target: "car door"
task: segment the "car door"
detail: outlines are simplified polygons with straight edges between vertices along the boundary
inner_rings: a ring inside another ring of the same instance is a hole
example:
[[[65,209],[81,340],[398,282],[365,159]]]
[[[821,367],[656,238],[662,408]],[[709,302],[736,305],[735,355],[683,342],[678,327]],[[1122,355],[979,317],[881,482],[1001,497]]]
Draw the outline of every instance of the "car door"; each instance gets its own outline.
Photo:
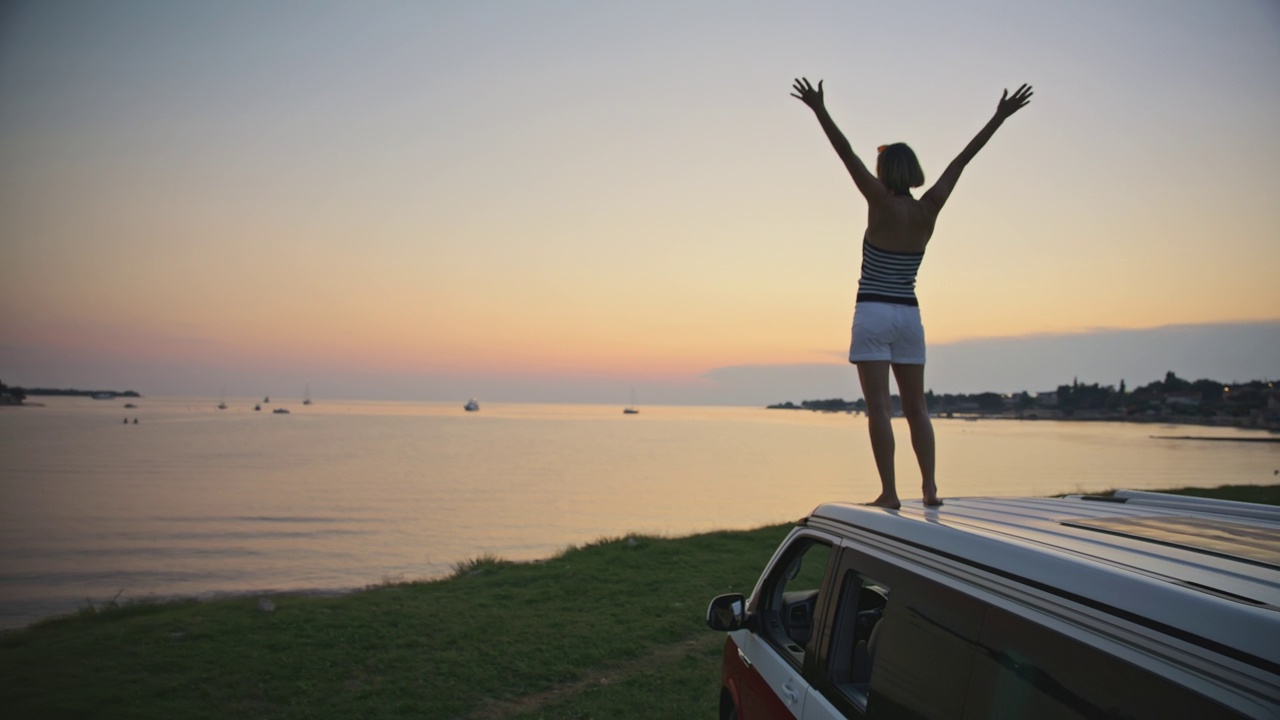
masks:
[[[732,634],[738,647],[738,661],[744,666],[739,676],[742,680],[739,689],[741,704],[739,711],[741,720],[774,719],[780,720],[803,717],[804,701],[808,694],[808,687],[801,673],[764,639],[750,631],[741,630]]]
[[[822,533],[806,530],[794,535],[775,558],[758,588],[752,613],[758,619],[752,629],[735,631],[731,636],[737,645],[742,681],[738,689],[740,702],[739,713],[743,720],[762,718],[802,718],[810,687],[804,678],[805,660],[813,650],[811,644],[818,635],[818,619],[835,554],[832,539]]]

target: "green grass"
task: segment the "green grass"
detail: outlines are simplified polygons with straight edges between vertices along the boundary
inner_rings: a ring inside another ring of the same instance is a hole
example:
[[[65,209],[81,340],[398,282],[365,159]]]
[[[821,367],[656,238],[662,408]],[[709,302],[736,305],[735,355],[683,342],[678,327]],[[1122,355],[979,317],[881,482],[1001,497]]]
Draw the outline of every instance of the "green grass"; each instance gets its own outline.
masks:
[[[662,717],[713,716],[716,710],[720,635],[704,628],[705,604],[717,593],[750,591],[765,563],[789,528],[780,526],[744,532],[719,532],[679,539],[637,537],[602,541],[538,563],[511,563],[489,556],[459,564],[450,579],[434,582],[388,584],[341,596],[273,596],[274,612],[260,612],[257,596],[201,602],[111,605],[0,635],[0,705],[6,718],[240,718]]]
[[[642,537],[600,541],[539,563],[513,563],[488,555],[457,564],[451,577],[437,582],[389,583],[341,596],[276,595],[273,612],[261,612],[256,595],[207,602],[109,603],[0,635],[0,708],[5,718],[636,718],[715,718],[723,635],[706,630],[703,617],[708,599],[723,592],[749,592],[789,525],[748,531],[712,533],[677,539]],[[1280,486],[1177,491],[1275,504],[1280,501]]]

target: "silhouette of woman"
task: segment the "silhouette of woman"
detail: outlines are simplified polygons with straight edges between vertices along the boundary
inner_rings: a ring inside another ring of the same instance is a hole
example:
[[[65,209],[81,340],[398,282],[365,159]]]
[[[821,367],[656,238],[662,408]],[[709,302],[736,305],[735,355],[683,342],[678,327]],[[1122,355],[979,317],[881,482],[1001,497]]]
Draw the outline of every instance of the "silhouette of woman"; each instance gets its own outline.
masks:
[[[891,422],[890,370],[897,381],[902,412],[908,423],[912,444],[922,475],[923,502],[927,506],[940,506],[935,477],[935,439],[924,395],[925,338],[914,287],[916,275],[939,214],[964,169],[1005,120],[1028,103],[1033,89],[1024,83],[1011,97],[1005,89],[993,117],[944,170],[937,182],[917,200],[910,190],[924,185],[924,175],[913,151],[902,142],[880,147],[874,176],[867,170],[825,108],[822,80],[815,89],[805,77],[795,80],[792,95],[806,104],[813,112],[868,205],[868,221],[863,240],[863,258],[853,323],[849,360],[856,365],[867,408],[868,426],[874,458],[883,488],[871,505],[900,508],[894,469],[895,442]]]

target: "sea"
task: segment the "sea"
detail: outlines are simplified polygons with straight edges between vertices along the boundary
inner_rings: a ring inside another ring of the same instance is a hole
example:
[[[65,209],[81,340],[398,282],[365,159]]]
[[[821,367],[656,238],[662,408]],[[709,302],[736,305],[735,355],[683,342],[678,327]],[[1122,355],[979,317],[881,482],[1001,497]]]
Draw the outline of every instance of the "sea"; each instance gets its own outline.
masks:
[[[642,406],[638,414],[623,414],[621,405],[481,403],[479,412],[465,412],[462,403],[283,401],[233,397],[219,410],[218,399],[38,397],[41,406],[0,408],[0,628],[21,627],[43,618],[128,601],[293,591],[340,592],[376,584],[442,577],[469,559],[492,555],[515,561],[546,558],[575,545],[636,534],[674,536],[792,522],[825,501],[870,501],[879,491],[863,415],[742,407]],[[938,479],[941,496],[1039,496],[1108,490],[1275,483],[1280,465],[1280,443],[1204,441],[1186,436],[1240,439],[1272,437],[1263,431],[1181,425],[937,418]],[[899,490],[904,499],[919,498],[919,478],[905,422],[897,419]]]

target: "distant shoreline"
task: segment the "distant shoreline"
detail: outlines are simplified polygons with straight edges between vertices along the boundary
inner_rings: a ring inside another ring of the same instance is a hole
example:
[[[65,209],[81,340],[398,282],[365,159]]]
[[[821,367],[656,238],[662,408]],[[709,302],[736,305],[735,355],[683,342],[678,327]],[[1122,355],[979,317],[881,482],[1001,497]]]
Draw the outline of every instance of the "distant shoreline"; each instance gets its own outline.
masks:
[[[1264,431],[1276,433],[1280,428],[1257,425],[1251,425],[1246,422],[1226,422],[1220,418],[1194,418],[1159,416],[1154,417],[1138,416],[1089,416],[1021,417],[1002,415],[982,415],[967,415],[962,419],[1007,420],[1082,422],[1113,422],[1137,424],[1178,425],[1227,428]],[[956,419],[960,419],[957,414]]]
[[[1185,435],[1181,436],[1163,435],[1152,435],[1152,439],[1162,439],[1204,441],[1233,442],[1249,442],[1272,443],[1280,443],[1280,436],[1276,437],[1250,437],[1246,438],[1234,437],[1220,437],[1198,436]]]
[[[92,390],[45,388],[20,388],[28,396],[69,396],[90,397],[100,399],[112,399],[117,397],[138,398],[142,397],[137,391],[129,390],[124,391],[104,390]]]
[[[969,412],[931,412],[930,417],[934,419],[948,419],[969,421],[984,420],[994,421],[998,420],[1040,422],[1112,422],[1137,424],[1180,425],[1266,431],[1274,434],[1280,432],[1280,427],[1248,423],[1250,418],[1241,418],[1233,423],[1233,418],[1211,418],[1179,416],[1131,416],[1119,414],[1096,414],[1085,411],[1072,415],[1027,413],[1020,414]],[[853,402],[844,407],[833,407],[814,404],[809,406],[787,403],[768,405],[765,409],[778,410],[805,410],[825,413],[863,415],[865,410],[853,407]]]

